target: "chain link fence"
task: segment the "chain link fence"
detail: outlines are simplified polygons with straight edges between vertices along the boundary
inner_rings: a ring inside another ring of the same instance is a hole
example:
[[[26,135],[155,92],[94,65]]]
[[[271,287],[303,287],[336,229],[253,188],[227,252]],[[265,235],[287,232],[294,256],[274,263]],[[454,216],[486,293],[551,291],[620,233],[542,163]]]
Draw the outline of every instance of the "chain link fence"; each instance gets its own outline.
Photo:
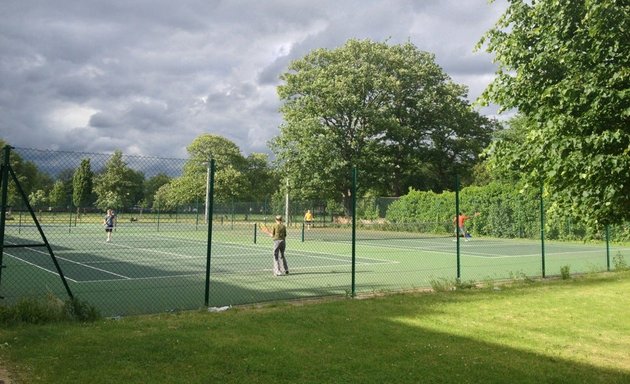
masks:
[[[627,267],[629,226],[594,229],[562,217],[546,223],[546,210],[541,194],[511,195],[486,189],[478,191],[472,189],[439,194],[420,192],[399,198],[369,198],[353,201],[351,212],[346,212],[341,204],[327,201],[297,201],[267,197],[255,202],[214,200],[214,162],[104,154],[51,151],[17,148],[2,162],[2,197],[0,293],[3,304],[15,303],[24,298],[48,295],[63,299],[69,295],[89,302],[107,316],[129,315],[327,296],[353,296],[357,294],[427,288],[448,282],[477,281],[554,276],[568,270],[572,273],[596,272]],[[275,215],[283,215],[287,230],[288,275],[274,276],[271,238],[264,230],[272,225]],[[107,209],[114,209],[116,218],[110,243],[103,222]],[[314,215],[311,225],[305,224],[304,213],[309,209]],[[466,228],[457,234],[458,210]]]

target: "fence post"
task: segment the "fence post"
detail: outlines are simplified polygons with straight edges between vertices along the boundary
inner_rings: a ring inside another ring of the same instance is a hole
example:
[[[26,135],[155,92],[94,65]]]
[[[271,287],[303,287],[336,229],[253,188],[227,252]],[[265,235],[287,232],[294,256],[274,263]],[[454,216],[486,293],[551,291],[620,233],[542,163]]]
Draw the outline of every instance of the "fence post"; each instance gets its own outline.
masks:
[[[540,221],[541,229],[540,227],[541,239],[541,245],[542,267],[542,278],[546,278],[545,255],[545,240],[544,242],[545,232],[544,230],[545,226],[544,199],[543,196],[544,188],[543,184],[540,187]]]
[[[605,226],[606,247],[607,270],[609,273],[610,271],[610,251],[609,232],[609,226],[607,223]]]
[[[210,158],[208,166],[209,172],[208,170],[209,180],[208,185],[209,189],[207,193],[208,197],[208,204],[206,209],[209,214],[207,217],[208,230],[207,239],[207,258],[206,269],[205,292],[205,307],[209,306],[210,271],[211,261],[212,237],[212,223],[214,187],[215,160]]]
[[[357,169],[355,165],[352,169],[352,234],[352,245],[351,256],[352,260],[351,283],[351,296],[355,298],[356,290],[356,278],[355,280],[356,272],[356,193]]]
[[[459,175],[456,175],[455,201],[455,225],[456,247],[456,263],[457,267],[456,274],[457,279],[461,279],[461,265],[460,242],[460,238],[459,221],[460,211],[459,196],[460,184]]]
[[[3,150],[4,154],[2,163],[0,165],[0,237],[0,284],[1,280],[2,269],[4,268],[3,259],[4,239],[6,219],[6,213],[8,202],[9,163],[11,146],[6,145]]]

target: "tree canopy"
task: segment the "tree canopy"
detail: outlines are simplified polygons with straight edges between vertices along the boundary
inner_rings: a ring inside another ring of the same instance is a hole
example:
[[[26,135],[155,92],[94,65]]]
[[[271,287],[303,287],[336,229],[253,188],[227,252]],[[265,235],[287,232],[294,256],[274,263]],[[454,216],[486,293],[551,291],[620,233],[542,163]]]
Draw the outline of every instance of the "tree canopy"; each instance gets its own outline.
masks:
[[[94,191],[97,195],[96,206],[101,209],[131,207],[143,198],[143,185],[144,175],[132,169],[124,162],[121,150],[116,150],[107,163],[103,172],[95,177],[94,184]]]
[[[78,208],[87,206],[91,202],[90,199],[92,194],[93,178],[93,174],[91,167],[90,159],[88,158],[82,160],[80,166],[75,171],[73,177],[72,202]]]
[[[369,41],[349,40],[346,44],[334,50],[317,49],[290,64],[289,71],[281,75],[282,84],[277,89],[283,104],[281,110],[284,119],[279,136],[272,140],[271,146],[281,170],[289,179],[293,195],[308,198],[331,198],[348,197],[351,187],[351,167],[356,166],[359,171],[359,182],[362,190],[384,195],[401,195],[411,187],[438,190],[453,188],[456,173],[470,169],[478,159],[478,155],[488,143],[494,123],[471,109],[466,100],[466,88],[453,82],[436,63],[433,55],[419,50],[411,44],[391,45]]]
[[[202,134],[194,139],[187,149],[190,157],[185,165],[181,176],[159,185],[155,196],[160,207],[172,209],[182,205],[205,201],[206,187],[209,163],[211,159],[215,160],[215,202],[227,202],[248,199],[254,201],[263,200],[275,192],[276,188],[274,171],[269,167],[267,155],[254,153],[245,158],[236,144],[226,138],[212,134]]]
[[[627,1],[606,0],[584,1],[542,0],[528,1],[512,0],[506,11],[493,28],[484,35],[479,44],[494,54],[499,65],[496,78],[485,91],[480,99],[482,103],[497,103],[504,109],[518,109],[528,123],[518,125],[525,132],[517,135],[522,140],[498,141],[489,150],[496,166],[502,169],[519,171],[525,180],[537,187],[543,183],[555,202],[561,207],[586,220],[602,223],[613,223],[630,219],[630,105],[630,6]]]

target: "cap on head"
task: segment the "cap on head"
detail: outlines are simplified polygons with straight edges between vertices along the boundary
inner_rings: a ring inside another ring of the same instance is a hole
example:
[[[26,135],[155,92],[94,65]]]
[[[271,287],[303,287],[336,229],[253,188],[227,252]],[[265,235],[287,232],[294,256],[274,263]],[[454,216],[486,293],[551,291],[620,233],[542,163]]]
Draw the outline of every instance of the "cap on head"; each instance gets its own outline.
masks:
[[[276,217],[275,215],[275,220],[280,221],[282,221],[282,217],[281,215],[277,215]]]

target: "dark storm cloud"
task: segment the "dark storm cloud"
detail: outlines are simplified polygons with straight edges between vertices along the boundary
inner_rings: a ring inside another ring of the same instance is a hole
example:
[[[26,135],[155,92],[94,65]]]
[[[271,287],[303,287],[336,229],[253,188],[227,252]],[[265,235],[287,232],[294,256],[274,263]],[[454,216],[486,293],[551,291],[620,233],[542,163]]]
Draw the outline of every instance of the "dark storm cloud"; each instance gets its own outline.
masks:
[[[437,61],[455,81],[469,86],[471,97],[476,97],[491,79],[494,68],[488,55],[472,52],[474,44],[497,19],[504,5],[487,5],[486,0],[454,1],[405,1],[361,0],[348,1],[236,0],[227,1],[189,0],[178,2],[164,0],[114,1],[23,0],[0,2],[0,138],[16,146],[77,151],[111,152],[118,148],[128,155],[187,157],[186,147],[201,133],[219,134],[235,142],[246,155],[252,152],[268,152],[267,142],[277,134],[281,119],[276,91],[280,76],[291,62],[317,48],[334,49],[352,38],[399,43],[410,41],[420,49],[434,53]]]

